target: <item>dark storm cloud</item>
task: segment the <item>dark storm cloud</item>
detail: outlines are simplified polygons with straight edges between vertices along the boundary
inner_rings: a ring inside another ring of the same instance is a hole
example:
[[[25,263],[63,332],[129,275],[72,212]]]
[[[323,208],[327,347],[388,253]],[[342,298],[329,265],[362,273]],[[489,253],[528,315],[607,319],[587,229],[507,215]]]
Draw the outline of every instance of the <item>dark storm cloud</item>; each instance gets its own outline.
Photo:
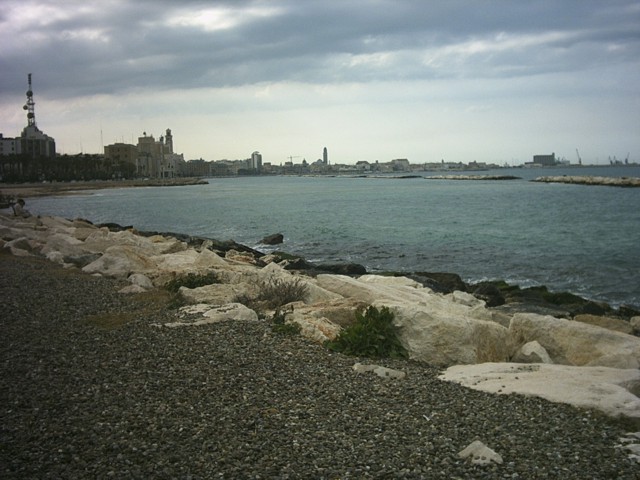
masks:
[[[279,1],[156,1],[88,2],[64,1],[6,1],[0,22],[0,70],[2,74],[0,94],[23,92],[26,73],[36,73],[37,91],[59,97],[114,93],[140,89],[188,89],[283,81],[310,83],[356,82],[457,77],[474,78],[524,76],[557,71],[583,71],[628,61],[637,66],[640,55],[640,10],[636,1],[552,1],[522,2],[453,0],[442,2],[382,0],[372,1],[283,0]]]

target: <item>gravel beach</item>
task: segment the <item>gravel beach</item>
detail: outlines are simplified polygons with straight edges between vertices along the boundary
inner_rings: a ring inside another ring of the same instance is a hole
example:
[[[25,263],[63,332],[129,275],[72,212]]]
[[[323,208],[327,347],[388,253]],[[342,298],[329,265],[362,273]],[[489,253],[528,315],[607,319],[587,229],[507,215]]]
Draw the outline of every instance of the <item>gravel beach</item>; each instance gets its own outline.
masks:
[[[130,479],[194,479],[403,478],[640,479],[640,465],[627,458],[627,451],[615,447],[627,430],[619,423],[595,413],[524,396],[488,394],[438,380],[439,369],[401,360],[369,361],[333,353],[298,336],[275,334],[265,322],[228,322],[176,329],[153,326],[175,320],[175,312],[164,305],[168,298],[159,291],[129,296],[116,293],[125,284],[64,269],[43,259],[15,257],[3,252],[0,256],[1,347],[0,430],[0,477],[8,479]],[[478,467],[456,455],[474,440],[480,440],[501,455],[504,463]],[[355,373],[352,368],[357,361],[382,365],[407,372],[406,379],[382,379],[370,373]]]

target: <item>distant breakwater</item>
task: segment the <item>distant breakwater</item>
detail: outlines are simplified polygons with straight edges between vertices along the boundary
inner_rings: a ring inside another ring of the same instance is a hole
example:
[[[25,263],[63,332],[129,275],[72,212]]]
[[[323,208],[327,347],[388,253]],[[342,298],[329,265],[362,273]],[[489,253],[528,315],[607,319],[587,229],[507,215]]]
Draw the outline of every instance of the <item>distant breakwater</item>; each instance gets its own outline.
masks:
[[[544,176],[536,178],[531,181],[546,183],[560,183],[586,185],[601,186],[634,187],[640,187],[640,178],[636,177],[614,177],[592,176],[564,176]]]

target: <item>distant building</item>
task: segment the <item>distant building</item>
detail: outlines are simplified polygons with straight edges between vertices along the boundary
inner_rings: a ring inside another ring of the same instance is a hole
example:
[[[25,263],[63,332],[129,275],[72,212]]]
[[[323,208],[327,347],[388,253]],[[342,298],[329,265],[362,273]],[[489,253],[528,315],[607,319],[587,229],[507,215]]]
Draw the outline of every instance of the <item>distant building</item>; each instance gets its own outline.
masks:
[[[328,165],[328,152],[326,147],[324,147],[323,152],[323,163],[324,165]]]
[[[135,165],[135,171],[137,176],[156,178],[172,178],[179,175],[179,167],[184,161],[183,155],[173,153],[173,138],[170,129],[166,129],[166,136],[161,136],[157,142],[152,135],[148,135],[144,131],[142,137],[139,137],[137,145],[118,143],[105,146],[104,151],[105,157],[113,161],[125,161]]]
[[[27,101],[23,108],[27,111],[27,126],[23,129],[20,137],[12,138],[4,138],[0,133],[0,155],[23,155],[32,158],[42,158],[40,157],[52,158],[56,158],[56,151],[55,140],[44,133],[37,127],[35,115],[35,102],[33,98],[33,94],[31,78],[31,74],[28,74],[28,90],[26,93]]]
[[[249,168],[256,171],[256,172],[260,172],[262,169],[262,156],[258,151],[254,151],[251,155],[249,164]]]
[[[391,161],[393,171],[410,171],[410,164],[408,160],[409,159],[395,159]]]
[[[17,155],[21,153],[21,145],[20,138],[5,138],[0,132],[0,156]]]
[[[115,162],[126,162],[135,165],[138,157],[138,149],[135,145],[122,143],[115,143],[104,147],[104,152],[105,158]]]
[[[355,169],[359,172],[367,172],[371,171],[371,164],[367,161],[357,161],[355,165]]]
[[[549,155],[534,155],[533,157],[533,161],[532,163],[536,165],[549,166],[553,166],[557,164],[558,163],[555,156],[555,153],[553,153]]]

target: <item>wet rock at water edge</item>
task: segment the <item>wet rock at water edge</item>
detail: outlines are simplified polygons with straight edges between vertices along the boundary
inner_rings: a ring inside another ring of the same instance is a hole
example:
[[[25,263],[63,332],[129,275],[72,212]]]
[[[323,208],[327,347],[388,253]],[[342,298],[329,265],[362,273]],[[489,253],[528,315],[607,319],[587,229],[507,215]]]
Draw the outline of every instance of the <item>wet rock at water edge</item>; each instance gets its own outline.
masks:
[[[267,235],[259,242],[266,245],[275,245],[282,244],[284,240],[284,238],[283,234],[279,233],[274,233],[276,234]]]

